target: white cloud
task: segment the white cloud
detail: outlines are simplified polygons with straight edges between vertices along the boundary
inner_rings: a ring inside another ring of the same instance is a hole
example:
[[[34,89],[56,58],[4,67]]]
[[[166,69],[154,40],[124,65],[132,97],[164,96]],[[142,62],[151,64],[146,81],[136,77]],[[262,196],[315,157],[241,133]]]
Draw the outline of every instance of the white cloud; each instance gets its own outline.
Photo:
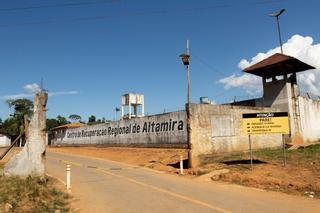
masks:
[[[6,99],[4,100],[13,99],[18,99],[25,98],[29,98],[33,96],[33,94],[27,93],[18,93],[20,94],[6,95],[1,97],[0,99]]]
[[[258,77],[253,75],[248,74],[238,75],[234,74],[230,76],[219,80],[218,82],[224,84],[224,87],[226,90],[239,87],[246,90],[247,93],[252,95],[262,93],[261,78]]]
[[[320,95],[320,44],[313,44],[313,40],[310,36],[293,35],[287,42],[283,44],[283,48],[284,54],[294,57],[302,61],[315,67],[318,70],[312,70],[304,72],[298,74],[298,82],[302,91],[310,92],[316,95]],[[256,79],[251,77],[252,82],[247,80],[251,78],[247,76],[249,74],[243,74],[241,75],[232,75],[226,78],[219,80],[220,83],[224,84],[224,88],[228,89],[237,87],[246,89],[247,93],[254,93],[257,91],[261,91],[261,80],[259,81]],[[250,60],[243,59],[239,62],[238,67],[242,70],[252,65],[257,63],[274,54],[280,52],[280,46],[270,50],[265,53],[259,53]],[[249,85],[246,84],[253,84]]]
[[[79,94],[79,92],[77,91],[65,91],[61,92],[49,92],[48,95],[51,96],[57,96],[68,95],[72,95]]]
[[[29,93],[33,94],[41,91],[41,89],[39,85],[35,83],[30,83],[32,84],[27,84],[23,87],[26,92]]]
[[[25,91],[24,93],[21,93],[10,95],[1,96],[0,99],[6,99],[4,100],[12,99],[29,98],[33,97],[36,93],[41,91],[41,87],[38,84],[34,83],[30,83],[32,84],[27,84],[24,86],[23,87]],[[79,92],[77,91],[60,91],[56,92],[48,92],[48,96],[55,96],[72,95],[79,94]]]
[[[304,37],[300,35],[294,35],[284,44],[283,45],[283,50],[284,54],[292,56],[297,58],[302,61],[318,68],[320,68],[320,44],[313,44],[313,40],[312,38],[308,36]],[[238,65],[240,69],[244,69],[251,65],[255,64],[272,55],[280,52],[280,47],[276,47],[276,48],[270,50],[265,53],[259,53],[255,56],[252,58],[250,62],[246,59],[242,59]]]

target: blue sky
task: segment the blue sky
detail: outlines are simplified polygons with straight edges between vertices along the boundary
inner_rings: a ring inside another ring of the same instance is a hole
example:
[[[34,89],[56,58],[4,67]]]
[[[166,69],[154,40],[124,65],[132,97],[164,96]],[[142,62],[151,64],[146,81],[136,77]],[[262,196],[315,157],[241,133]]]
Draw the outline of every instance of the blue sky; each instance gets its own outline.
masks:
[[[55,117],[60,114],[66,117],[71,114],[80,114],[85,121],[91,114],[109,119],[114,119],[114,108],[119,106],[121,95],[128,92],[136,92],[145,94],[145,111],[150,114],[182,109],[186,100],[186,75],[185,70],[178,56],[184,51],[186,38],[190,40],[191,61],[191,94],[193,102],[198,102],[200,96],[207,96],[218,103],[224,103],[236,96],[240,98],[252,95],[244,86],[228,88],[220,81],[233,75],[240,76],[241,72],[238,66],[241,59],[249,60],[260,52],[265,52],[278,46],[278,41],[275,20],[266,14],[285,8],[286,12],[280,18],[284,43],[296,34],[311,37],[314,45],[320,41],[319,14],[320,2],[316,0],[200,0],[196,1],[186,0],[182,1],[176,0],[157,1],[151,0],[112,0],[108,1],[88,0],[27,0],[2,0],[0,6],[0,69],[1,75],[0,98],[0,118],[4,119],[11,113],[4,101],[9,96],[31,94],[30,87],[24,87],[33,83],[39,84],[43,77],[44,86],[51,94],[48,103],[48,117]],[[68,5],[68,3],[95,2],[91,4]]]

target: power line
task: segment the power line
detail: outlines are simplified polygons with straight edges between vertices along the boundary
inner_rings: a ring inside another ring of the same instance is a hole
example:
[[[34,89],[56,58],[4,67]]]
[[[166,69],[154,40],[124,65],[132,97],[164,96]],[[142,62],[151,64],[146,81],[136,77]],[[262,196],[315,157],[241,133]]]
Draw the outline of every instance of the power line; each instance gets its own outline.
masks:
[[[215,72],[224,77],[226,77],[226,74],[214,67],[208,63],[204,60],[202,59],[198,56],[197,55],[196,53],[195,55],[193,51],[192,57],[193,55],[195,58],[196,59],[202,64],[204,65],[211,70]]]
[[[10,24],[0,24],[0,27],[13,27],[18,26],[39,25],[62,22],[87,21],[99,20],[123,17],[146,16],[156,15],[160,15],[181,12],[192,12],[204,10],[220,9],[246,5],[269,4],[283,2],[289,0],[266,0],[259,2],[251,2],[243,3],[236,5],[217,5],[202,7],[185,8],[172,10],[158,10],[142,12],[125,13],[121,13],[114,15],[89,16],[85,17],[80,17],[63,19],[51,20],[43,20],[31,22],[16,23]],[[53,5],[41,6],[25,7],[21,8],[35,9],[49,7],[58,7],[71,6],[89,4],[94,4],[105,2],[112,2],[112,0],[100,0],[102,1],[97,1],[89,3],[90,2],[75,3],[65,4]],[[0,9],[0,10],[5,10],[14,9],[19,10],[19,8],[8,8],[6,9]],[[113,1],[119,1],[115,0]]]
[[[204,60],[202,59],[194,53],[194,49],[193,51],[192,56],[208,68],[213,71],[217,73],[223,77],[229,77],[225,74],[227,73],[224,73],[218,69],[214,67],[208,63]],[[214,99],[219,97],[224,96],[228,93],[232,92],[237,89],[239,88],[237,87],[233,87],[228,89],[223,92],[216,94],[212,96],[209,97]]]
[[[8,8],[0,8],[0,13],[1,11],[3,12],[20,11],[24,10],[43,9],[52,8],[69,7],[87,5],[103,4],[108,3],[118,2],[121,0],[99,0],[95,1],[86,1],[70,3],[56,4],[47,5],[33,6],[16,7]]]

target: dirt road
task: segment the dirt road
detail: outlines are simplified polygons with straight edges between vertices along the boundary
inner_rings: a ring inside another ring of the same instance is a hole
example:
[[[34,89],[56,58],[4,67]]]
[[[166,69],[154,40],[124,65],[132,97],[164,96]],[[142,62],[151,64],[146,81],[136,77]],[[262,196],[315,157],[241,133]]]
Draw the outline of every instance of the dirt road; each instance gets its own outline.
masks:
[[[317,212],[320,208],[320,202],[316,200],[288,195],[274,192],[268,192],[260,190],[227,184],[196,181],[192,179],[165,174],[136,166],[84,156],[58,153],[49,151],[47,158],[47,170],[49,174],[64,181],[65,179],[65,164],[70,163],[72,167],[72,193],[78,201],[74,204],[84,212],[191,212]]]

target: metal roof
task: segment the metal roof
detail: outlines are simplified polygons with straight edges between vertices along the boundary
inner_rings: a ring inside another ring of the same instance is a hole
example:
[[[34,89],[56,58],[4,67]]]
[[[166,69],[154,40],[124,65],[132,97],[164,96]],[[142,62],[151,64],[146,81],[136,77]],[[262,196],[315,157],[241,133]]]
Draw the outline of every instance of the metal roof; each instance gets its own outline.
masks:
[[[293,57],[278,53],[275,54],[247,68],[242,71],[259,76],[268,78],[274,76],[304,71],[316,68],[303,62]]]

